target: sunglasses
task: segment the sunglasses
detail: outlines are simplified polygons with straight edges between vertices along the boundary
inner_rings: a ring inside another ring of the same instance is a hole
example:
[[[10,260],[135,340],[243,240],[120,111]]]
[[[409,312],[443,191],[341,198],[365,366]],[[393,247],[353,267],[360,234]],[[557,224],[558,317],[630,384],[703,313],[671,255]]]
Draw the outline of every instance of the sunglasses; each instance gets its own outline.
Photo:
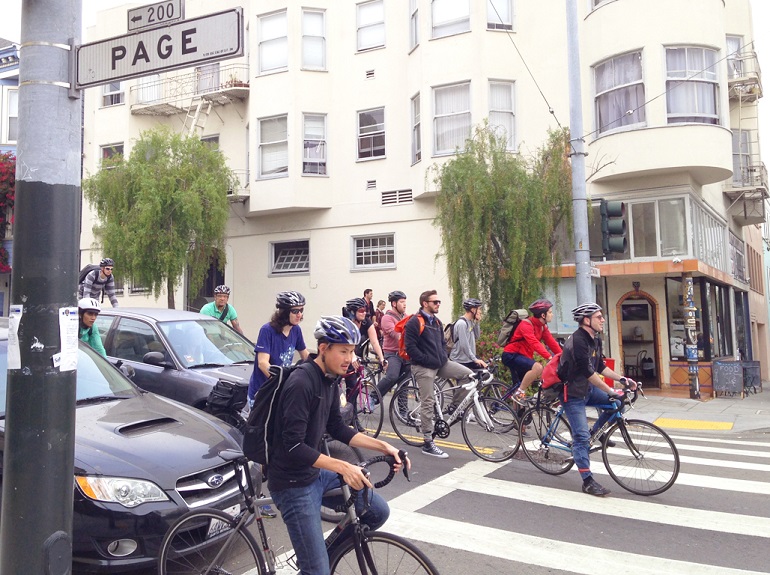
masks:
[[[435,304],[441,304],[441,300],[428,300],[428,303]]]
[[[107,271],[111,271],[114,269],[111,267],[105,267],[104,270]]]
[[[289,310],[291,314],[297,315],[303,313],[304,313],[304,309],[298,308],[294,308]]]
[[[355,311],[358,313],[366,313],[368,311],[367,308],[360,308]]]

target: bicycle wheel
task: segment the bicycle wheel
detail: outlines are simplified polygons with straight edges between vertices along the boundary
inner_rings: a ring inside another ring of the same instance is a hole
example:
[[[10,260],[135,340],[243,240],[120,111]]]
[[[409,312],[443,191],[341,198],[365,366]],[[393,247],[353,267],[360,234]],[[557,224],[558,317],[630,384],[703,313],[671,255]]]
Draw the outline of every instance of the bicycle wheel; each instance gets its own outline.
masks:
[[[412,543],[398,536],[384,532],[372,531],[365,534],[362,543],[362,550],[368,569],[367,573],[378,574],[414,574],[439,575],[438,571],[427,556]],[[330,574],[335,575],[361,575],[362,571],[359,566],[353,537],[348,537],[333,554],[330,561]]]
[[[572,457],[571,446],[572,436],[568,421],[563,415],[558,415],[552,408],[543,405],[528,409],[521,421],[522,428],[526,427],[526,436],[522,430],[522,448],[528,459],[540,470],[551,475],[559,475],[567,472],[574,464]]]
[[[226,573],[237,575],[256,573],[261,575],[265,573],[264,562],[261,552],[252,535],[246,529],[236,530],[237,523],[232,517],[221,511],[213,509],[203,509],[186,513],[167,532],[161,545],[158,563],[158,575],[197,575]]]
[[[517,416],[510,407],[498,399],[491,397],[478,397],[480,408],[471,405],[463,416],[461,424],[462,433],[466,443],[472,452],[483,460],[495,462],[505,461],[513,457],[519,447],[519,422]]]
[[[673,441],[663,430],[648,422],[639,420],[624,420],[616,423],[608,432],[602,447],[602,455],[604,463],[611,477],[623,488],[638,495],[654,495],[664,492],[674,484],[679,473],[680,463],[678,451]],[[615,447],[607,447],[608,441],[614,441]]]
[[[415,386],[404,386],[395,394],[391,400],[389,408],[389,416],[392,427],[400,439],[408,445],[415,446],[421,446],[424,442],[421,429],[420,408],[421,407],[419,389]]]
[[[347,445],[339,441],[332,439],[328,439],[327,442],[330,457],[343,460],[349,463],[354,464],[365,461],[366,459],[358,448]],[[321,506],[321,516],[322,520],[330,522],[338,523],[341,519],[344,513],[335,511],[332,507]]]
[[[360,389],[354,402],[354,411],[358,422],[363,428],[362,433],[373,437],[377,437],[381,430],[384,416],[384,412],[382,406],[382,397],[376,385],[370,380],[363,380]]]

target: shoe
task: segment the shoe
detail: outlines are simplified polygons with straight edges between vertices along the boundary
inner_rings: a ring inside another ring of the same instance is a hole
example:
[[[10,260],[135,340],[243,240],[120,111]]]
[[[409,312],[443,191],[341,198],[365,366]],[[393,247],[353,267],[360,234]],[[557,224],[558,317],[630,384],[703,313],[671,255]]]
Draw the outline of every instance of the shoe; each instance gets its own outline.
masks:
[[[435,457],[444,459],[449,457],[449,455],[436,446],[433,441],[426,441],[422,448],[422,454],[429,455]]]
[[[366,429],[360,422],[357,418],[356,418],[354,422],[354,427],[355,427],[357,431],[362,433],[366,431]]]
[[[582,490],[585,493],[596,496],[604,496],[610,494],[610,490],[607,489],[602,486],[591,477],[583,483]]]
[[[259,507],[260,516],[263,518],[273,518],[277,517],[277,513],[273,509],[271,505],[265,505]]]
[[[606,433],[603,433],[597,438],[596,439],[600,445],[603,444],[605,439]],[[607,447],[611,448],[616,446],[616,442],[612,440],[608,440],[607,443]]]
[[[451,415],[456,411],[457,407],[456,405],[449,405],[444,412],[447,415]]]

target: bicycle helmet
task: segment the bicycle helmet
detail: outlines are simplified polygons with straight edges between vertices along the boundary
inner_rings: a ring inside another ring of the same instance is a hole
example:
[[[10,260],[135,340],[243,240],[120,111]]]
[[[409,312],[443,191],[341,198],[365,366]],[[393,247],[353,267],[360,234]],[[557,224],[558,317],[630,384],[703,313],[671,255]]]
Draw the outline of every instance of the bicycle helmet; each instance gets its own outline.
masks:
[[[220,285],[216,287],[215,286],[214,293],[215,295],[220,294],[224,294],[229,296],[231,293],[231,289],[226,285]]]
[[[78,305],[79,311],[83,312],[88,311],[94,311],[98,314],[101,310],[100,304],[98,300],[94,298],[83,298],[78,301]]]
[[[549,300],[545,299],[538,299],[530,305],[528,309],[532,314],[534,316],[538,316],[541,314],[546,312],[553,307],[553,303]]]
[[[361,298],[353,298],[346,301],[345,308],[350,312],[355,313],[358,309],[363,308],[369,309],[368,304],[365,299]]]
[[[483,303],[479,299],[475,298],[466,298],[462,303],[463,308],[467,311],[470,311],[471,309],[481,307]]]
[[[597,304],[592,302],[588,302],[580,305],[573,309],[572,312],[574,321],[579,323],[582,319],[586,317],[590,317],[597,312],[602,311],[602,307]]]
[[[350,319],[339,316],[322,316],[318,321],[314,330],[314,336],[320,342],[326,342],[332,344],[343,344],[358,345],[361,339],[360,331]]]
[[[278,293],[276,297],[276,308],[290,308],[305,305],[305,298],[299,292],[293,291],[284,291]]]
[[[407,297],[405,293],[401,291],[397,290],[393,291],[388,294],[388,301],[392,303],[401,299],[406,299]]]
[[[114,266],[114,260],[110,258],[103,258],[100,262],[100,267]]]

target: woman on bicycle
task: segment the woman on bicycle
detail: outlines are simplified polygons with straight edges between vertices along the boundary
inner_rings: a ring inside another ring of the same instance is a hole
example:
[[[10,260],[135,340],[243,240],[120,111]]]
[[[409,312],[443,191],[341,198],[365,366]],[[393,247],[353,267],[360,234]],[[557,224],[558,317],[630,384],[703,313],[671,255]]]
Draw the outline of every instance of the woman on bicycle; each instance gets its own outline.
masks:
[[[534,360],[535,351],[546,360],[561,351],[561,347],[549,331],[547,324],[553,319],[552,302],[546,299],[538,299],[528,307],[531,317],[522,320],[512,334],[508,343],[504,348],[501,360],[510,370],[514,384],[520,380],[521,384],[516,393],[516,398],[523,398],[530,385],[541,376],[543,368],[541,364]]]
[[[98,329],[94,327],[95,322],[101,310],[99,300],[89,297],[78,300],[79,326],[79,339],[86,343],[103,356],[106,357],[106,352],[101,339]]]
[[[561,357],[558,372],[560,379],[566,383],[561,393],[563,407],[572,431],[572,454],[583,481],[582,492],[597,496],[607,495],[611,492],[594,480],[590,470],[589,446],[591,437],[595,431],[601,428],[612,414],[605,410],[589,432],[586,413],[586,406],[605,405],[612,400],[622,400],[623,396],[616,393],[612,387],[608,386],[600,376],[636,389],[636,383],[618,374],[606,366],[603,360],[601,335],[605,321],[601,307],[595,303],[585,303],[572,310],[573,317],[580,327],[568,338]],[[613,447],[608,441],[608,447]]]

